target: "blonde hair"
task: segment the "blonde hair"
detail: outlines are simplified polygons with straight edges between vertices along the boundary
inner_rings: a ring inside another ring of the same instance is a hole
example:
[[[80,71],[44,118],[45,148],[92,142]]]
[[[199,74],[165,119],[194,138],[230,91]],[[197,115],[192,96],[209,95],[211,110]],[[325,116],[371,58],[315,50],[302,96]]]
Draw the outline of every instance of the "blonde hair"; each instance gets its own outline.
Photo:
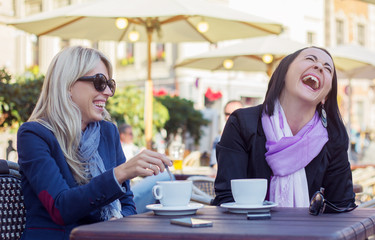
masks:
[[[96,67],[101,60],[108,69],[109,78],[112,78],[112,66],[107,57],[97,50],[91,48],[87,48],[79,46],[75,46],[66,48],[59,52],[53,59],[47,71],[40,96],[32,113],[28,121],[35,121],[40,123],[52,131],[59,143],[68,164],[72,172],[75,179],[79,184],[83,184],[89,181],[84,171],[85,163],[81,162],[78,149],[81,137],[81,113],[79,108],[72,100],[70,94],[70,90],[77,79],[83,76]],[[109,118],[108,112],[104,110],[103,118]]]

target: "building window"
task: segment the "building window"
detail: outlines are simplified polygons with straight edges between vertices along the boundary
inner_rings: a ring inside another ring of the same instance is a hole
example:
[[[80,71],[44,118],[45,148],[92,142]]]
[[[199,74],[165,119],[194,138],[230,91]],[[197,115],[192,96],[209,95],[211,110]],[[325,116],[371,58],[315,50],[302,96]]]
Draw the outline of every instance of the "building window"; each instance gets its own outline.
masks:
[[[365,26],[362,24],[358,24],[357,27],[357,40],[359,45],[364,46],[365,44]]]
[[[99,41],[92,41],[92,48],[97,49],[99,49]]]
[[[311,32],[307,32],[307,43],[310,45],[312,45],[316,44],[316,37],[315,33]]]
[[[9,17],[16,16],[15,13],[16,8],[15,3],[16,5],[15,0],[10,0],[6,1],[4,0],[0,0],[0,16],[3,17]]]
[[[70,46],[70,42],[69,39],[61,39],[60,44],[60,48],[63,49],[66,47]]]
[[[154,62],[158,62],[165,61],[165,44],[161,43],[157,43],[156,46],[155,53],[154,53],[152,58]]]
[[[128,64],[132,64],[130,65],[134,64],[134,43],[127,43],[126,46],[126,57]]]
[[[42,0],[26,0],[25,3],[25,13],[27,16],[42,12]]]
[[[59,8],[71,5],[71,0],[54,0],[54,4],[53,2],[54,8]]]
[[[134,63],[134,43],[126,42],[120,42],[117,49],[117,57],[119,60],[120,65],[123,66],[133,65]]]
[[[341,20],[336,20],[336,44],[339,45],[344,44],[344,22]]]
[[[358,101],[354,103],[354,107],[356,115],[354,115],[358,117],[358,120],[357,120],[361,128],[361,125],[365,123],[364,113],[365,115],[364,106],[364,101]]]
[[[17,10],[16,1],[17,0],[12,0],[12,13],[9,15],[13,16],[17,16],[18,12],[19,11],[15,11]]]

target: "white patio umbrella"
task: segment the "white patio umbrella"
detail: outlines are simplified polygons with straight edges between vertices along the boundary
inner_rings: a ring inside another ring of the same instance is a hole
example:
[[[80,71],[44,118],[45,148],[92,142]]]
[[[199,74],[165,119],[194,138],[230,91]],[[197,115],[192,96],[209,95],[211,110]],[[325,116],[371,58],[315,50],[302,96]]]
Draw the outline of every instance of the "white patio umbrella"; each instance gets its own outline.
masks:
[[[9,24],[18,28],[39,36],[47,35],[60,37],[65,39],[76,38],[95,40],[105,40],[128,41],[127,36],[131,31],[138,31],[139,40],[148,42],[148,72],[146,87],[145,135],[149,147],[151,142],[152,134],[152,99],[151,54],[150,46],[152,41],[163,42],[183,42],[206,41],[212,43],[223,40],[253,37],[271,34],[279,34],[282,30],[282,26],[278,23],[238,11],[222,5],[212,3],[205,0],[99,0],[78,5],[74,5],[63,8],[42,13],[19,20]],[[117,27],[116,22],[121,24]]]
[[[347,44],[334,47],[328,49],[332,56],[333,57],[337,72],[339,77],[345,77],[350,79],[355,78],[375,78],[375,52],[359,45]]]
[[[328,49],[332,56],[333,57],[338,76],[340,78],[348,78],[348,121],[347,126],[350,137],[351,131],[351,119],[352,97],[352,79],[358,78],[373,79],[375,78],[375,52],[372,51],[364,47],[357,45],[342,45]],[[349,154],[351,149],[351,145],[349,145]]]
[[[306,44],[291,40],[283,36],[271,35],[273,36],[259,37],[244,40],[239,43],[216,49],[194,56],[184,59],[174,67],[183,67],[200,69],[213,70],[211,71],[220,70],[243,71],[261,71],[266,72],[269,77],[275,67],[283,57],[297,50],[307,46]]]

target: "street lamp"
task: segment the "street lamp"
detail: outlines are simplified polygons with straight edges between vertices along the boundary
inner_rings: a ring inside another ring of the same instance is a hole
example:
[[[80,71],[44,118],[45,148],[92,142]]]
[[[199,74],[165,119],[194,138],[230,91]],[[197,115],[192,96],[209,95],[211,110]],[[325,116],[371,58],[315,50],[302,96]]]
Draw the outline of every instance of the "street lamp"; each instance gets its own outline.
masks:
[[[270,77],[272,73],[273,63],[274,58],[273,55],[269,54],[264,54],[262,57],[262,61],[267,64],[267,75]]]
[[[197,25],[197,30],[202,33],[203,33],[207,32],[209,28],[209,25],[204,19],[203,17],[202,19]]]
[[[267,64],[270,64],[273,60],[273,55],[269,54],[264,54],[262,57],[262,61]]]
[[[233,60],[231,59],[226,59],[223,61],[223,65],[225,69],[232,69],[234,64]]]
[[[130,32],[129,33],[128,37],[131,42],[136,42],[139,38],[140,36],[138,30],[137,32],[135,28],[132,28],[134,29]]]
[[[125,18],[117,18],[116,21],[116,27],[119,29],[125,29],[128,25],[128,20]]]

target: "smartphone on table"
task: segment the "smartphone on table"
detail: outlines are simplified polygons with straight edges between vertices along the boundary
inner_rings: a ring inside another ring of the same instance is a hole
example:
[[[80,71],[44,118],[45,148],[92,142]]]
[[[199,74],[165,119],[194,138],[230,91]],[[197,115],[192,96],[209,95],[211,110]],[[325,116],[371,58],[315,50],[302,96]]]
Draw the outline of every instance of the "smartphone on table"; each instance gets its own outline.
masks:
[[[185,226],[196,228],[201,227],[211,227],[213,226],[213,222],[209,220],[200,219],[196,218],[191,218],[185,217],[187,218],[181,218],[171,219],[171,224],[173,224]]]

